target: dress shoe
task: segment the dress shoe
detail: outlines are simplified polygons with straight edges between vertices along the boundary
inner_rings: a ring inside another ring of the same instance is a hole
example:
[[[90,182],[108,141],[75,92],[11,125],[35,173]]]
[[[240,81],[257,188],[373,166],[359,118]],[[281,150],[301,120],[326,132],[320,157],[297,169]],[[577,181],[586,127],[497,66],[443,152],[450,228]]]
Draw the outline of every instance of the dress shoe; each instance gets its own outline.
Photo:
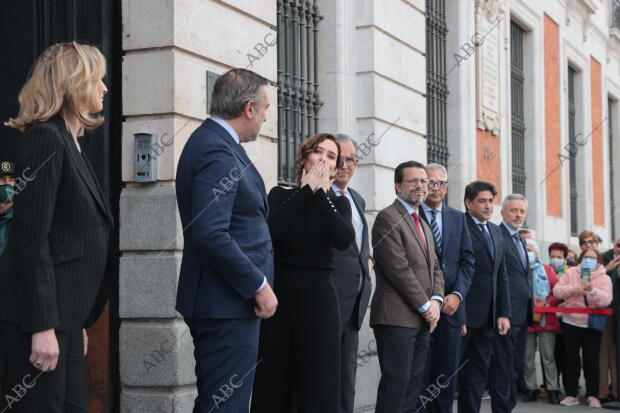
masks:
[[[549,400],[551,404],[558,405],[560,404],[560,398],[559,391],[555,390],[550,390],[549,392],[548,390],[549,396]]]
[[[532,402],[537,401],[538,397],[538,390],[528,390],[526,394],[523,398],[522,400],[525,402]]]

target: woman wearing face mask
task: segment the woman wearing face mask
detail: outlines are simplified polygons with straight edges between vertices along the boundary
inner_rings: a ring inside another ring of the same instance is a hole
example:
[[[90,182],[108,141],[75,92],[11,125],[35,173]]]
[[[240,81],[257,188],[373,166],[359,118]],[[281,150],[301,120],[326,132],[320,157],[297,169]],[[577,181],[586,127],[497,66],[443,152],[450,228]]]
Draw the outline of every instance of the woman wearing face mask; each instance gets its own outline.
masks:
[[[566,259],[567,259],[567,268],[570,268],[578,265],[577,258],[578,256],[576,252],[571,249],[569,249],[568,252]]]
[[[559,385],[554,353],[555,343],[555,334],[559,329],[559,321],[554,313],[534,313],[534,325],[528,328],[528,334],[525,359],[524,376],[529,395],[538,391],[535,360],[537,345],[541,355],[545,381],[545,386],[549,395],[550,404],[559,404]],[[557,306],[560,300],[553,296],[553,289],[559,278],[550,266],[542,264],[539,259],[539,248],[537,242],[531,239],[526,239],[526,245],[531,271],[535,305],[541,307],[550,307]]]
[[[340,317],[335,287],[332,281],[333,263],[331,248],[346,249],[354,241],[355,235],[351,222],[350,204],[345,197],[332,198],[327,195],[337,168],[341,163],[339,147],[334,136],[329,134],[319,134],[302,143],[297,160],[298,172],[298,188],[290,189],[275,186],[269,193],[269,215],[268,222],[275,252],[275,269],[274,290],[279,302],[278,310],[272,318],[263,321],[261,327],[258,360],[252,402],[252,413],[292,412],[309,413],[337,413],[339,409],[339,387]]]
[[[569,250],[565,243],[555,242],[548,247],[549,261],[551,266],[557,275],[558,279],[562,278],[568,269],[574,265],[568,265],[568,260]],[[554,355],[557,368],[558,380],[561,374],[564,386],[566,387],[564,370],[564,352],[563,335],[561,329],[556,330]],[[557,313],[557,317],[560,322],[562,319],[562,313]],[[564,303],[559,300],[558,307],[563,307]]]
[[[553,268],[559,279],[563,276],[569,268],[567,264],[567,258],[569,251],[568,247],[564,244],[559,242],[555,242],[550,245],[548,249],[549,259],[549,265]]]
[[[590,315],[578,313],[566,313],[563,317],[562,327],[564,335],[564,360],[565,388],[566,396],[560,404],[567,406],[579,405],[577,389],[581,370],[579,362],[579,353],[582,349],[587,401],[590,407],[602,407],[598,398],[599,382],[599,355],[601,339],[601,331],[591,328]],[[554,296],[560,299],[564,299],[567,308],[604,308],[611,303],[612,295],[612,287],[610,278],[605,274],[605,268],[601,263],[601,255],[596,249],[590,248],[583,251],[578,259],[579,265],[569,269],[556,285],[553,290]]]

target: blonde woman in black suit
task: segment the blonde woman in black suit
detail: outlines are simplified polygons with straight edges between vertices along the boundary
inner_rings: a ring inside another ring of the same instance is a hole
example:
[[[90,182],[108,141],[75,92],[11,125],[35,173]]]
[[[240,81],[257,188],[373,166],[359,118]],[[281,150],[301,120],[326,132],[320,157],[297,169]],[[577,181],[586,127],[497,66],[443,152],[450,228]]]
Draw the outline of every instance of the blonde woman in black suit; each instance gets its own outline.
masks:
[[[11,412],[86,412],[85,356],[87,349],[87,337],[85,329],[96,321],[107,298],[103,286],[113,220],[107,201],[89,162],[83,153],[77,138],[104,123],[103,117],[92,115],[103,111],[103,99],[107,89],[102,80],[105,74],[105,59],[97,48],[73,42],[56,44],[46,49],[36,61],[26,82],[19,95],[20,110],[17,117],[8,120],[4,125],[20,129],[24,134],[20,141],[16,157],[17,176],[25,177],[14,200],[14,220],[5,255],[8,262],[0,273],[0,354],[5,364],[2,399]]]

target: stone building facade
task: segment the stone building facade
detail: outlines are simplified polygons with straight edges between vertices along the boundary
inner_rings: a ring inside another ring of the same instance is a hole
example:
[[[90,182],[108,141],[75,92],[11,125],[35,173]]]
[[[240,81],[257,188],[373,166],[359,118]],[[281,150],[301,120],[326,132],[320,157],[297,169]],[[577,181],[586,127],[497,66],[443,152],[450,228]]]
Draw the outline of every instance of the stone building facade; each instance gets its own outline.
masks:
[[[283,126],[286,102],[276,86],[284,77],[283,59],[297,59],[307,66],[308,87],[322,104],[313,115],[308,103],[305,114],[316,130],[350,134],[359,142],[361,163],[352,184],[365,197],[370,226],[376,213],[393,201],[393,167],[405,160],[445,160],[449,173],[449,204],[461,210],[464,185],[478,178],[497,184],[500,198],[519,187],[531,201],[527,225],[543,245],[556,241],[577,244],[571,230],[594,229],[608,246],[620,220],[618,192],[620,117],[620,32],[614,0],[493,1],[469,0],[313,0],[122,0],[122,112],[122,179],[125,184],[120,199],[119,335],[121,412],[188,412],[192,410],[195,386],[192,340],[183,321],[174,308],[183,241],[175,196],[175,170],[180,153],[191,132],[208,116],[208,92],[213,76],[234,67],[248,67],[272,81],[268,119],[257,142],[244,145],[270,188],[280,182],[286,162],[282,154],[283,127],[289,135],[295,124]],[[366,325],[361,335],[356,406],[356,412],[373,411],[379,372],[372,332]],[[156,180],[146,183],[134,180],[135,133],[155,134]],[[294,37],[281,36],[283,20],[304,25],[307,34]]]

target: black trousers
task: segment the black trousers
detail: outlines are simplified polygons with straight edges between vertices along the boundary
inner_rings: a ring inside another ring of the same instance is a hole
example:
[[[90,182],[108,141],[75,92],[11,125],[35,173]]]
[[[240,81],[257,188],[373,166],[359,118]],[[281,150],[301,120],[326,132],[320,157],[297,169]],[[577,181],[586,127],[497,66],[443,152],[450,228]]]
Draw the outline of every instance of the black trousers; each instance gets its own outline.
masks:
[[[260,362],[256,372],[251,408],[252,413],[338,413],[340,388],[339,384],[340,368],[340,312],[335,288],[331,278],[331,271],[276,268],[275,293],[279,301],[278,309],[273,317],[263,321],[261,325],[258,358]]]
[[[436,329],[431,335],[429,348],[426,361],[424,376],[424,382],[423,389],[433,385],[440,389],[438,396],[432,397],[432,401],[426,402],[426,399],[422,397],[418,402],[417,413],[452,413],[454,392],[458,378],[462,339],[460,327],[451,325],[448,317],[442,314]]]
[[[502,336],[498,332],[494,332],[493,343],[493,356],[490,373],[490,390],[492,411],[495,413],[506,413],[511,412],[516,405],[517,401],[517,384],[519,377],[519,372],[523,370],[525,351],[525,346],[519,345],[524,341],[523,338],[527,338],[527,326],[511,326],[507,334]]]
[[[583,367],[586,385],[586,396],[598,397],[599,377],[599,356],[602,333],[591,329],[578,327],[563,322],[562,327],[564,334],[563,340],[564,344],[564,357],[565,391],[568,396],[578,397],[578,383],[581,371],[581,364],[579,361],[579,351],[582,350],[583,362]]]
[[[355,389],[356,374],[358,365],[357,355],[359,344],[359,332],[355,327],[351,318],[342,328],[341,335],[341,352],[340,383],[341,387],[340,396],[340,413],[353,413],[354,409]]]
[[[410,413],[415,411],[416,406],[421,389],[424,369],[430,338],[427,325],[424,321],[418,328],[412,328],[383,325],[377,325],[373,328],[376,341],[381,374],[377,395],[375,413]]]
[[[33,413],[37,412],[54,413],[75,413],[87,411],[86,390],[85,358],[83,352],[83,330],[67,332],[55,332],[59,345],[59,359],[56,369],[51,372],[43,373],[33,367],[29,360],[31,352],[32,335],[22,332],[19,325],[10,323],[0,322],[0,356],[4,361],[4,373],[2,379],[2,399],[0,403],[0,410],[5,409],[7,413]]]
[[[459,392],[458,405],[458,413],[479,413],[483,393],[485,389],[487,382],[491,360],[491,355],[493,347],[493,337],[495,333],[491,323],[487,322],[483,326],[475,328],[468,327],[468,334],[464,337],[462,345],[463,351],[461,359],[461,364],[462,368],[458,374],[458,388]]]

